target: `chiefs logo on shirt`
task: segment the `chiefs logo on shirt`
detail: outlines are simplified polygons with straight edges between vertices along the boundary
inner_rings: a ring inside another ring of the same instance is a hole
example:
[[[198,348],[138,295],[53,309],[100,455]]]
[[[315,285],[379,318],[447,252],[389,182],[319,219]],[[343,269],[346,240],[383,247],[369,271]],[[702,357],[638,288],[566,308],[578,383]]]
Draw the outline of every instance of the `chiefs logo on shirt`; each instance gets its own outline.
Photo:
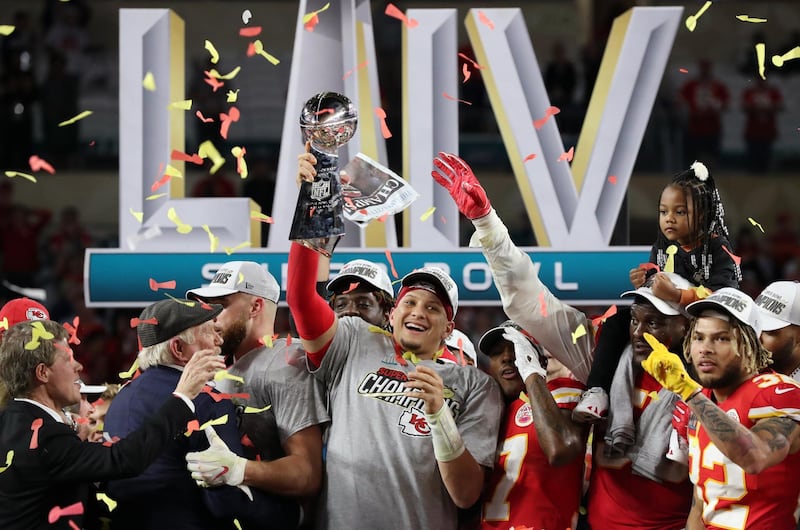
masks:
[[[403,434],[414,436],[430,436],[430,427],[427,422],[425,415],[421,410],[415,408],[404,410],[399,420],[399,425],[401,426]]]
[[[520,427],[526,427],[532,424],[533,420],[530,404],[526,403],[518,409],[514,420],[516,425]]]

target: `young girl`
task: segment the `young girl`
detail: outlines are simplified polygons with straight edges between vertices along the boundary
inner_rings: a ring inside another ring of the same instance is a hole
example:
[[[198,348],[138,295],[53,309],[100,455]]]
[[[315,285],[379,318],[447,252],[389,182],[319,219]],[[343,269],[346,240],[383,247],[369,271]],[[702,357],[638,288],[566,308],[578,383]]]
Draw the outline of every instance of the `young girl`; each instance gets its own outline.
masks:
[[[652,293],[666,301],[680,304],[682,308],[703,296],[704,289],[677,289],[666,276],[656,271],[674,272],[698,287],[703,286],[708,292],[724,287],[737,287],[742,273],[734,260],[728,232],[724,219],[724,209],[716,186],[706,167],[701,162],[694,162],[689,169],[676,175],[661,193],[659,208],[659,232],[650,254],[650,265],[642,265],[630,271],[630,280],[636,290],[653,274],[657,274],[652,281]],[[598,342],[592,367],[587,383],[589,388],[573,412],[573,420],[586,422],[595,421],[606,415],[609,403],[608,395],[615,370],[629,337],[627,331],[630,315],[626,308],[607,320],[600,333],[614,333],[615,340]]]

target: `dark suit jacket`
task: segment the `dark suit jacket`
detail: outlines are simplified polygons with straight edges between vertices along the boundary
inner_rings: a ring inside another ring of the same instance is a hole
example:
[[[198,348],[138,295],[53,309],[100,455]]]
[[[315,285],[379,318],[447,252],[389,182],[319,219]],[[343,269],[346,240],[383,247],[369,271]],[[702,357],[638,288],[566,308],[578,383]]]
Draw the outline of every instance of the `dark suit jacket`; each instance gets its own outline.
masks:
[[[59,422],[36,405],[21,401],[11,401],[0,414],[0,468],[6,464],[9,451],[13,451],[11,465],[0,474],[0,527],[4,530],[43,530],[70,529],[69,520],[73,520],[80,528],[84,523],[84,515],[60,517],[53,525],[48,522],[48,514],[55,505],[62,508],[81,502],[87,508],[90,504],[91,482],[104,480],[114,477],[132,476],[144,470],[161,452],[167,443],[185,431],[187,422],[195,417],[180,398],[169,398],[142,428],[110,446],[81,441],[69,426]],[[38,417],[43,421],[38,431],[38,445],[31,450],[32,424]]]

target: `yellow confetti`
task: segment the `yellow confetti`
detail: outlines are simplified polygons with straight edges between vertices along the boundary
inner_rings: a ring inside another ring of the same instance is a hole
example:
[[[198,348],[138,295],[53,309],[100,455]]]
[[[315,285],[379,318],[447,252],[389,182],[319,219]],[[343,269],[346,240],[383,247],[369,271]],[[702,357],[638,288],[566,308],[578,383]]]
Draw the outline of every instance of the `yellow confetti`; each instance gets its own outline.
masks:
[[[155,200],[159,198],[167,196],[166,195],[166,193],[158,193],[160,194],[155,194],[147,196],[145,199],[146,200]]]
[[[205,40],[204,44],[205,48],[211,55],[210,62],[216,65],[219,59],[219,54],[214,45],[209,40]]]
[[[765,43],[755,43],[755,48],[758,65],[758,72],[760,77],[765,80]]]
[[[214,253],[219,245],[219,237],[213,235],[208,225],[205,224],[201,226],[207,233],[209,237],[210,243],[210,253]]]
[[[577,344],[577,339],[585,335],[586,335],[586,329],[584,325],[580,324],[576,329],[575,331],[571,333],[571,336],[573,344]]]
[[[2,320],[0,320],[0,329],[3,329],[8,330],[9,326],[9,325],[7,317],[4,316]]]
[[[138,369],[138,359],[135,359],[132,365],[127,371],[121,372],[118,375],[119,378],[123,380],[126,379],[130,379],[133,375]]]
[[[65,125],[70,125],[93,114],[93,111],[89,110],[86,110],[71,118],[58,124],[58,127],[67,126]]]
[[[211,69],[208,73],[209,77],[216,78],[214,79],[230,80],[236,77],[241,69],[241,67],[237,65],[230,73],[223,75],[219,73],[216,69]]]
[[[228,379],[244,384],[244,379],[238,376],[232,375],[226,370],[220,370],[215,374],[214,379],[215,381],[219,381],[223,379]]]
[[[271,224],[273,221],[272,217],[269,216],[260,212],[254,210],[250,212],[250,218],[254,220],[257,220],[266,222]]]
[[[13,33],[15,29],[15,25],[0,25],[0,35],[7,36]]]
[[[244,408],[244,413],[259,413],[264,412],[270,409],[271,409],[271,405],[268,405],[262,408],[251,407],[249,406]]]
[[[767,22],[767,18],[759,18],[751,17],[745,14],[741,14],[743,15],[737,15],[736,18],[741,21],[745,22],[756,23],[763,23]]]
[[[697,21],[703,14],[712,4],[710,0],[705,2],[703,6],[693,15],[689,15],[685,20],[685,24],[687,28],[690,32],[694,31],[696,27]]]
[[[31,341],[24,345],[26,350],[34,350],[40,346],[40,340],[38,339],[50,340],[54,338],[54,335],[46,330],[45,329],[40,321],[36,321],[31,324],[31,332],[32,336]]]
[[[197,303],[193,301],[179,299],[167,293],[164,293],[167,297],[178,303],[179,303],[188,307],[194,307]]]
[[[771,60],[773,64],[777,67],[782,67],[785,62],[789,60],[796,59],[800,58],[800,46],[797,46],[788,52],[782,55],[773,55]]]
[[[226,102],[229,103],[233,103],[237,102],[238,97],[239,89],[234,90],[228,90],[226,97]]]
[[[655,391],[651,391],[647,393],[647,396],[651,398],[654,402],[655,401],[659,400],[658,393]]]
[[[702,285],[693,288],[698,298],[698,299],[702,299],[707,298],[711,293],[712,295],[712,291]]]
[[[176,168],[168,164],[166,167],[165,174],[170,176],[173,177],[179,178],[183,178],[183,174]]]
[[[213,164],[213,165],[209,172],[213,175],[218,171],[221,166],[225,163],[225,159],[221,156],[219,152],[210,140],[206,140],[198,146],[198,155],[203,158],[210,158]]]
[[[246,161],[244,157],[245,155],[245,149],[239,146],[235,146],[231,149],[231,153],[237,160],[237,171],[240,175],[242,179],[247,178],[248,174],[248,169]]]
[[[754,226],[758,228],[763,234],[764,232],[764,230],[761,224],[756,221],[751,217],[747,217],[748,221]]]
[[[435,206],[432,206],[424,213],[423,214],[420,218],[421,221],[425,221],[435,212],[436,208]]]
[[[192,230],[192,226],[182,222],[179,217],[174,207],[170,207],[167,213],[167,216],[169,220],[176,224],[176,228],[177,232],[183,234],[189,234]]]
[[[280,60],[276,58],[264,50],[263,43],[258,39],[253,42],[255,52],[263,57],[268,60],[271,64],[276,65],[280,63]]]
[[[113,511],[117,506],[117,502],[110,498],[107,494],[100,492],[99,491],[96,495],[97,500],[101,501],[107,505],[109,512]]]
[[[236,251],[242,248],[247,248],[251,246],[251,244],[248,240],[239,244],[234,247],[223,247],[223,248],[227,255],[230,255]]]
[[[219,425],[225,425],[228,421],[228,415],[226,414],[218,418],[209,420],[200,426],[199,430],[201,431],[210,426]]]
[[[25,173],[14,171],[5,171],[5,175],[10,178],[17,177],[22,177],[27,179],[33,182],[33,183],[37,183],[37,179],[32,175]]]
[[[674,255],[677,253],[678,249],[676,245],[671,245],[666,248],[665,252],[668,256],[663,272],[674,273]]]
[[[170,103],[169,108],[173,109],[182,110],[190,110],[192,105],[192,99],[187,99],[189,100],[177,101]]]
[[[325,11],[330,7],[330,3],[326,3],[321,9],[314,11],[304,15],[302,21],[303,25],[307,23],[313,18],[320,13]]]
[[[262,342],[266,347],[271,348],[273,347],[273,341],[272,336],[267,334],[262,337]]]
[[[14,451],[13,450],[9,450],[6,456],[5,465],[6,466],[0,467],[0,473],[4,472],[11,464],[13,460],[14,455]]]
[[[135,211],[131,208],[129,210],[130,212],[139,223],[142,223],[143,219],[143,212],[139,212]]]
[[[238,530],[243,530],[241,525],[238,520],[239,519],[234,519],[233,521],[235,526],[237,529]]]
[[[142,82],[142,86],[147,90],[152,92],[156,90],[156,85],[154,76],[152,72],[148,71],[145,76]]]

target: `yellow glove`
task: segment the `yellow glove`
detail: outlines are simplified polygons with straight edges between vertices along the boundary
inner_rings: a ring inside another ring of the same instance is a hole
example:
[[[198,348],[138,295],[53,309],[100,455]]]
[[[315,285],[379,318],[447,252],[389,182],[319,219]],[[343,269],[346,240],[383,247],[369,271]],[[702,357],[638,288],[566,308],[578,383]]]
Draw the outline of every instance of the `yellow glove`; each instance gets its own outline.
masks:
[[[643,369],[652,376],[665,388],[679,395],[685,401],[702,388],[700,384],[693,380],[686,371],[683,362],[678,356],[671,352],[651,334],[645,332],[644,337],[653,350],[651,354],[642,363]]]

